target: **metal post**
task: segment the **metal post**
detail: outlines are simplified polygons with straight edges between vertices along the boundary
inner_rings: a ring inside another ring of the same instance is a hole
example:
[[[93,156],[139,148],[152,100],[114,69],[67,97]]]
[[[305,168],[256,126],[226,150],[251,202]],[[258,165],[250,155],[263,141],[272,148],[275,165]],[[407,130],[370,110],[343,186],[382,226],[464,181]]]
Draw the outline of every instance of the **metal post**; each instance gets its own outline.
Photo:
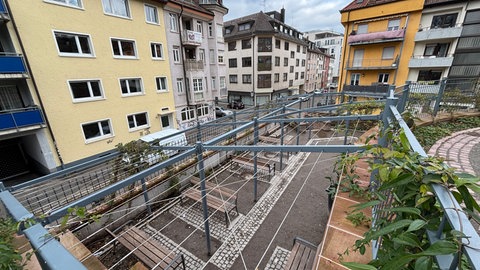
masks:
[[[284,142],[284,123],[283,121],[279,124],[281,125],[281,129],[280,144],[281,145],[283,146]],[[280,150],[280,166],[279,171],[283,171],[283,150]],[[282,114],[285,114],[286,108],[285,110],[285,105],[283,105],[282,112]]]
[[[203,146],[202,144],[199,140],[196,144],[197,155],[199,170],[200,184],[202,200],[203,213],[205,232],[207,244],[207,253],[209,257],[211,254],[211,244],[209,224],[207,202],[207,198],[205,180],[205,172],[203,156]]]
[[[200,122],[197,121],[197,141],[202,141],[202,136],[201,131]]]
[[[146,184],[145,178],[142,178],[141,181],[143,194],[147,210],[149,215],[152,213],[150,204],[149,203],[149,199]]]
[[[382,147],[386,147],[387,145],[387,140],[385,132],[389,125],[389,119],[393,119],[395,117],[390,109],[390,106],[394,106],[398,103],[398,98],[395,98],[393,94],[395,88],[394,84],[389,87],[389,95],[386,100],[385,106],[382,115],[382,120],[383,126],[382,131],[382,135],[379,139],[378,142]]]
[[[300,122],[298,122],[296,126],[296,145],[299,145],[299,136],[300,126]],[[298,118],[301,118],[302,103],[304,102],[300,101],[299,106]]]
[[[348,129],[349,131],[350,120],[346,120],[345,132],[344,139],[344,145],[347,145]],[[348,110],[347,113],[348,116],[352,115],[351,114],[351,110]],[[350,97],[349,103],[352,104],[352,97]]]
[[[406,81],[406,83],[403,88],[403,92],[402,93],[401,98],[397,107],[400,113],[403,113],[405,110],[407,102],[409,97],[411,81]]]
[[[438,94],[435,101],[433,113],[433,116],[436,117],[439,110],[440,103],[443,98],[444,92],[446,85],[446,78],[443,78],[441,81]]]
[[[254,202],[257,202],[257,194],[258,170],[257,166],[258,166],[257,162],[257,158],[258,152],[256,151],[254,151],[254,172],[253,176],[254,188]],[[254,124],[254,145],[256,146],[258,143],[259,138],[258,121],[257,117],[256,116],[253,120]]]
[[[237,118],[237,113],[235,110],[233,113],[233,129],[236,129],[237,125],[236,126]],[[237,145],[237,133],[235,133],[235,134],[234,137],[235,135],[234,145]]]
[[[3,191],[5,191],[6,190],[4,185],[2,181],[0,181],[0,192]]]

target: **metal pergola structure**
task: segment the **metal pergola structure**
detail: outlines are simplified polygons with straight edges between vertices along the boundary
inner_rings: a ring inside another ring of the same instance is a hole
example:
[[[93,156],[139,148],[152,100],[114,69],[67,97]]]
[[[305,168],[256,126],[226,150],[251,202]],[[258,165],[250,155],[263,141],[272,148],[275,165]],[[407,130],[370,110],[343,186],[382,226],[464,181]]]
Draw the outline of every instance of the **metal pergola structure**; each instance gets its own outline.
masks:
[[[216,121],[192,128],[186,131],[197,130],[195,143],[185,146],[162,146],[162,150],[178,150],[180,153],[166,160],[72,202],[65,204],[49,213],[43,218],[36,217],[29,211],[12,195],[12,191],[48,180],[51,175],[7,189],[0,183],[0,198],[9,214],[18,222],[25,223],[33,223],[33,226],[27,228],[23,226],[22,231],[36,250],[40,263],[44,269],[64,269],[65,264],[71,269],[84,269],[86,268],[56,240],[49,233],[43,226],[59,219],[66,215],[71,208],[79,206],[86,206],[136,182],[141,181],[143,186],[146,177],[153,173],[183,161],[193,156],[197,158],[201,189],[204,223],[208,254],[211,253],[210,235],[205,180],[204,157],[205,151],[248,151],[253,153],[253,163],[254,201],[257,201],[257,153],[262,152],[315,152],[348,153],[363,151],[363,145],[346,145],[346,131],[344,145],[299,145],[298,136],[296,145],[284,145],[284,126],[290,123],[297,123],[296,131],[298,135],[299,129],[299,123],[332,122],[345,121],[347,131],[350,121],[383,120],[385,127],[394,119],[405,129],[413,149],[423,155],[425,154],[399,114],[404,108],[406,101],[393,96],[393,86],[390,90],[391,94],[385,101],[385,107],[382,113],[378,115],[346,115],[315,117],[301,117],[303,113],[326,112],[339,109],[342,105],[330,105],[314,107],[315,97],[326,94],[311,94],[307,97],[312,99],[311,106],[302,109],[303,100],[299,99],[272,110],[267,108],[265,115],[259,116],[259,110],[255,111],[252,120],[235,121],[237,117],[234,113],[231,122]],[[471,243],[480,243],[480,238],[473,228],[466,215],[461,216],[453,210],[460,206],[446,200],[449,191],[439,187],[434,187],[436,194],[445,210],[446,219],[456,228],[463,225],[463,232],[472,233]],[[264,124],[277,124],[281,126],[280,145],[259,145],[259,131]],[[240,132],[253,132],[253,145],[232,145],[223,143],[228,139],[237,137]],[[464,246],[465,254],[469,257],[474,269],[480,269],[480,248]],[[202,128],[217,128],[227,126],[233,129],[202,142]],[[83,166],[79,165],[53,174],[60,175],[77,170]],[[104,161],[110,157],[101,157],[88,163],[94,164]],[[283,155],[280,155],[280,169],[283,169]],[[145,204],[148,209],[148,196],[144,193]],[[380,139],[379,144],[386,143]],[[403,99],[409,95],[402,95]],[[439,262],[446,259],[439,258]],[[327,101],[330,96],[325,96]]]

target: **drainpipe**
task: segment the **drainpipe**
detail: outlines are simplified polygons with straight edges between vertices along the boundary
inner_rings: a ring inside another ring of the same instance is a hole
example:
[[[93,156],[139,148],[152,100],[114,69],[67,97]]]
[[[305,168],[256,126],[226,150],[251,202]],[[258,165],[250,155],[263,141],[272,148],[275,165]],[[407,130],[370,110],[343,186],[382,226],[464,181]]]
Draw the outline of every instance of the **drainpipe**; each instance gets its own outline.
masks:
[[[399,67],[399,62],[400,62],[403,51],[403,49],[405,42],[405,38],[407,30],[408,24],[409,16],[408,14],[406,19],[405,26],[405,31],[404,38],[401,45],[400,50],[398,57],[398,61],[396,61],[397,68],[394,73],[393,83],[391,84],[395,85],[396,84],[396,80]]]
[[[181,58],[183,63],[182,68],[183,66],[183,72],[185,83],[185,90],[187,93],[186,97],[187,103],[187,107],[190,107],[191,103],[190,102],[190,89],[189,80],[187,86],[187,82],[186,63],[185,59],[186,60],[184,56],[184,48],[182,36],[182,23],[181,25],[182,20],[181,19],[183,14],[184,8],[183,10],[183,5],[179,5],[181,6],[181,10],[180,14],[178,18],[178,22],[180,41],[180,48]]]
[[[343,57],[347,56],[347,60],[346,62],[344,61],[342,61],[342,66],[340,70],[342,70],[341,71],[343,75],[343,69],[347,68],[344,66],[349,63],[350,57],[350,47],[349,50],[349,54],[347,55],[346,52],[348,43],[348,33],[350,30],[350,25],[348,22],[346,27],[345,32],[347,35],[343,35],[347,37],[345,39],[344,37],[343,56]],[[347,78],[346,77],[348,76],[348,72],[349,71],[345,70],[345,75],[342,79],[341,86],[343,83],[342,90],[343,92],[343,86],[346,85]],[[350,11],[348,11],[347,23],[350,19]],[[337,87],[337,92],[339,91],[340,87]]]
[[[253,102],[253,106],[256,106],[256,101],[255,84],[256,79],[255,74],[255,35],[252,35],[252,89],[253,97],[252,95]]]
[[[48,132],[52,139],[55,151],[58,157],[60,164],[61,169],[64,169],[64,163],[59,150],[56,140],[49,121],[46,112],[44,111],[44,107],[42,99],[38,90],[38,87],[28,60],[24,46],[12,13],[9,5],[8,0],[5,0],[6,7],[9,12],[9,15],[16,35],[19,42],[20,47],[23,53],[25,63],[30,74],[30,77],[33,84],[34,91],[37,96],[39,104],[43,111],[43,117],[44,117]]]

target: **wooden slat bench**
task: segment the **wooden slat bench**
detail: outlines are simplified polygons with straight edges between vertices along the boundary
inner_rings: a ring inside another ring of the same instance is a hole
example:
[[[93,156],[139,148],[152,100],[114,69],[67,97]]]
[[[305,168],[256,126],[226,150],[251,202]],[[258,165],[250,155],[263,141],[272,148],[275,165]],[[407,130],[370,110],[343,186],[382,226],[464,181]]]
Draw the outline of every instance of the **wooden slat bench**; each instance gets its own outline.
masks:
[[[177,267],[182,266],[181,269],[185,269],[185,264],[183,254],[176,255],[171,251],[165,247],[159,242],[152,238],[143,231],[133,225],[117,235],[108,229],[105,230],[114,237],[125,247],[130,251],[147,266],[151,269],[155,266],[155,269],[180,269]]]
[[[238,216],[238,210],[237,205],[226,200],[223,200],[217,197],[207,193],[206,195],[207,203],[207,207],[214,209],[220,212],[224,213],[227,227],[229,226],[228,214],[235,209]],[[197,202],[202,202],[202,195],[200,190],[194,188],[190,188],[181,194],[183,195],[181,199],[183,200],[184,197],[186,197]]]
[[[261,161],[257,159],[257,169],[260,170],[266,171],[269,175],[274,175],[275,173],[275,163],[270,163]],[[237,156],[232,157],[232,162],[241,165],[247,166],[252,168],[253,171],[254,163],[253,158]]]
[[[218,197],[221,199],[231,201],[237,208],[237,195],[234,190],[230,189],[226,187],[220,186],[214,183],[207,181],[205,181],[206,189],[207,193],[209,193]],[[199,178],[195,176],[191,176],[190,179],[190,183],[197,186],[200,186],[200,178]]]
[[[283,269],[288,270],[311,270],[313,266],[315,260],[316,252],[317,247],[314,245],[300,238],[296,237],[294,240],[294,245],[292,250],[287,261],[286,267]]]

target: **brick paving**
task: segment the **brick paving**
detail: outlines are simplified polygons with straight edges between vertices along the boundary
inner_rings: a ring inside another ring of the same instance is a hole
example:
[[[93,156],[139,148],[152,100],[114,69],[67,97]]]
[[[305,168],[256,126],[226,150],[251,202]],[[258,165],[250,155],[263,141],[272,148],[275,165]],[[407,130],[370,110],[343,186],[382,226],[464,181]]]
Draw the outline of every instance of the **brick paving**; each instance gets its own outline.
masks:
[[[471,152],[474,147],[480,144],[480,128],[475,128],[454,133],[451,136],[440,139],[432,146],[428,152],[428,155],[444,157],[447,165],[459,171],[475,175],[477,175],[472,165],[471,159],[480,159],[480,157],[475,155],[471,155]]]

